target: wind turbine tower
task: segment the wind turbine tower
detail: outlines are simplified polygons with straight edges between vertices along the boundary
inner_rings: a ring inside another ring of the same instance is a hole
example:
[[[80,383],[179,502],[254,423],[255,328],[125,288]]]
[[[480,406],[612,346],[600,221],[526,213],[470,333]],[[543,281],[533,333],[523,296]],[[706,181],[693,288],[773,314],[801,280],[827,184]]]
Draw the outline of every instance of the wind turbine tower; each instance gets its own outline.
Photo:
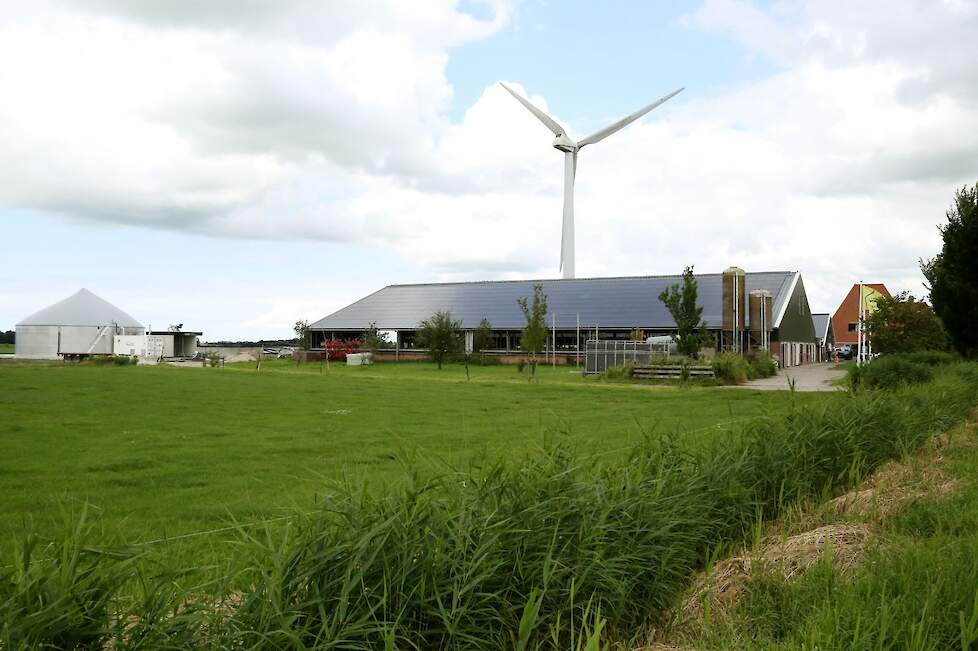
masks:
[[[563,212],[560,265],[563,278],[575,278],[574,202],[574,187],[578,153],[584,146],[598,142],[628,125],[681,92],[681,88],[642,108],[605,128],[577,142],[570,139],[565,128],[545,113],[500,81],[501,85],[556,135],[552,145],[564,153],[564,173]]]

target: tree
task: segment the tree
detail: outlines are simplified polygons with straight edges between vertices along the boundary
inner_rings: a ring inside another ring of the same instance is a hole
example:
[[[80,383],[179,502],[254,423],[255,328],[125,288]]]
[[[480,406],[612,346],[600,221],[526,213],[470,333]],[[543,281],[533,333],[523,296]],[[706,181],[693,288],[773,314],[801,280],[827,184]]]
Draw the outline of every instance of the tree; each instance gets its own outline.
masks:
[[[921,269],[929,284],[930,302],[935,313],[940,317],[954,347],[963,355],[970,357],[978,356],[978,183],[972,188],[965,187],[955,193],[955,205],[946,214],[948,223],[938,227],[944,240],[942,250],[936,257],[926,262],[921,261]]]
[[[309,325],[308,321],[302,320],[297,320],[294,325],[294,331],[296,335],[296,342],[298,347],[302,350],[308,350],[311,346],[311,334],[309,330]]]
[[[866,319],[865,323],[873,351],[881,353],[906,353],[924,350],[947,350],[948,338],[940,319],[925,302],[916,300],[914,296],[907,292],[903,292],[894,297],[881,296],[876,299],[876,309]]]
[[[375,322],[371,322],[367,329],[364,331],[362,339],[362,347],[372,354],[376,354],[379,349],[390,345],[390,343],[382,333],[377,328]]]
[[[521,348],[530,354],[530,361],[531,377],[534,377],[537,363],[537,356],[542,350],[547,341],[548,333],[546,322],[546,315],[548,310],[547,299],[541,284],[534,284],[532,305],[525,296],[517,301],[524,314],[526,325],[522,331]]]
[[[697,358],[701,345],[709,338],[702,317],[703,308],[697,306],[697,295],[698,291],[697,282],[693,274],[693,266],[685,267],[682,277],[682,284],[675,284],[661,292],[658,298],[667,308],[676,324],[677,332],[672,335],[680,352],[689,357]]]
[[[437,363],[439,371],[445,361],[460,353],[463,347],[463,336],[460,322],[452,319],[450,311],[439,311],[420,323],[416,339],[419,346],[428,350],[429,357]]]
[[[487,318],[483,318],[476,329],[473,333],[473,344],[476,351],[480,353],[480,363],[484,363],[484,358],[483,351],[487,349],[491,344],[492,340],[492,328],[491,324]]]

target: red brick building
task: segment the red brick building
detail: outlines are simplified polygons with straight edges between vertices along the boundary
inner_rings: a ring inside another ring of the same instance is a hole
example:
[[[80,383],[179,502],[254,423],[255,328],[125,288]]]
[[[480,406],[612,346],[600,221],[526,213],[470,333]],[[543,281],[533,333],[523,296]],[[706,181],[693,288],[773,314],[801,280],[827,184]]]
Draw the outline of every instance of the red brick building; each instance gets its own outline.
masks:
[[[860,284],[854,284],[833,315],[832,320],[832,327],[836,346],[847,344],[853,346],[858,345],[858,331],[860,296],[859,292]],[[875,299],[881,295],[887,297],[892,296],[883,283],[862,283],[864,308],[867,313],[875,310]]]

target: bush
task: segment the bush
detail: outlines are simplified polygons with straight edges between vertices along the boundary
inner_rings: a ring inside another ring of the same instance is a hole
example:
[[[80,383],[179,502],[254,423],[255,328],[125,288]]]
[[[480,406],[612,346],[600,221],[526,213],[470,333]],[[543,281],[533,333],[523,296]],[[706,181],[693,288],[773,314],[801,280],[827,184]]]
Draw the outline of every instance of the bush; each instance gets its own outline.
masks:
[[[718,383],[736,385],[745,382],[748,378],[750,368],[746,359],[741,355],[734,353],[727,352],[718,354],[712,361],[712,366]]]
[[[347,354],[355,354],[359,352],[361,348],[361,343],[359,339],[351,339],[347,340],[338,339],[327,342],[325,347],[329,361],[345,361]]]
[[[777,364],[770,352],[763,350],[758,350],[746,357],[749,366],[748,371],[748,377],[752,379],[772,377],[777,374]]]
[[[105,366],[109,365],[122,366],[134,365],[138,364],[138,358],[134,356],[116,355],[94,355],[89,358],[89,361],[98,366]]]
[[[633,377],[634,367],[631,363],[627,363],[621,366],[615,366],[607,368],[605,372],[601,375],[602,379],[613,380],[618,380],[629,379]]]
[[[889,355],[876,358],[861,367],[856,366],[850,369],[850,386],[856,388],[879,389],[892,389],[911,384],[918,384],[930,381],[933,377],[933,368],[925,364],[913,361],[904,355]]]
[[[906,354],[900,356],[914,363],[923,364],[929,366],[938,366],[955,362],[961,360],[958,356],[952,353],[937,351],[920,351]]]

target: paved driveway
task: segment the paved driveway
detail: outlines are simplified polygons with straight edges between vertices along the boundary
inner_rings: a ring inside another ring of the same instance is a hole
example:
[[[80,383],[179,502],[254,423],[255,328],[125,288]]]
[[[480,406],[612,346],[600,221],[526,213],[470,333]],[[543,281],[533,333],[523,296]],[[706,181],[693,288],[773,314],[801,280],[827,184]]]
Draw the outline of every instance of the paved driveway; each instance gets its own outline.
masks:
[[[833,370],[834,363],[820,363],[799,366],[780,370],[776,376],[749,381],[744,384],[734,388],[744,388],[766,390],[789,390],[789,377],[795,381],[795,387],[797,391],[832,391],[844,389],[843,387],[831,385],[831,381],[845,376],[846,372],[842,370]]]

